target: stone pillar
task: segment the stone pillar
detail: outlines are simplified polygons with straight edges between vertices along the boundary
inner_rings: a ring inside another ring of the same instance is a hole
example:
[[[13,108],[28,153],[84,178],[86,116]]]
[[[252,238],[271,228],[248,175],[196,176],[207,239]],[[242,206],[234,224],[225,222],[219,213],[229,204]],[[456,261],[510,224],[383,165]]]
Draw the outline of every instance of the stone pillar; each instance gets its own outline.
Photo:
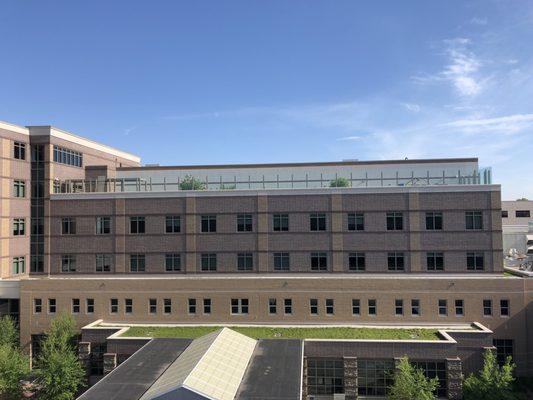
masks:
[[[343,357],[344,367],[344,391],[346,400],[356,400],[358,396],[358,376],[357,357]]]
[[[108,374],[112,371],[117,367],[117,357],[116,353],[104,353],[103,358],[103,368],[104,376]]]
[[[423,271],[421,252],[420,254],[421,246],[420,244],[421,238],[420,232],[422,227],[422,223],[425,223],[425,219],[420,215],[419,194],[417,193],[408,193],[408,211],[404,217],[407,217],[407,221],[404,220],[404,224],[406,224],[408,228],[409,242],[409,254],[408,267],[408,271],[415,272]]]
[[[303,364],[302,369],[303,367],[302,378],[302,397],[300,397],[304,400],[307,399],[308,390],[307,386],[308,370],[308,361],[307,357],[303,357]]]
[[[196,201],[195,197],[186,197],[185,202],[185,249],[186,251],[185,264],[184,268],[187,273],[195,273],[197,270],[196,245],[196,238],[198,219],[196,213]]]
[[[91,347],[91,343],[89,342],[79,342],[78,345],[78,357],[86,372],[86,373],[87,378],[90,374],[90,363]]]
[[[269,232],[268,198],[266,195],[260,194],[257,198],[257,246],[258,258],[257,263],[258,265],[257,272],[269,272]]]
[[[332,265],[331,270],[334,272],[342,272],[346,269],[343,254],[343,236],[342,232],[344,231],[344,214],[342,208],[342,195],[338,194],[332,194],[330,199],[331,219],[330,225],[331,235],[331,249],[332,253],[331,262]]]
[[[446,359],[447,383],[448,399],[453,400],[457,400],[462,399],[462,361],[458,358],[453,359]]]

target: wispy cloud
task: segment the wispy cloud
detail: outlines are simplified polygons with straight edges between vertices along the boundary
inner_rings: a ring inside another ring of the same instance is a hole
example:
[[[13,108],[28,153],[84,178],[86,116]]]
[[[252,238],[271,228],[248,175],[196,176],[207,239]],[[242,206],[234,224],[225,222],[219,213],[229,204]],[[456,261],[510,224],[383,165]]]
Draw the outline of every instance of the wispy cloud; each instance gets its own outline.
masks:
[[[342,137],[335,139],[338,141],[355,141],[363,139],[363,137],[361,136],[345,136],[347,137]]]
[[[533,114],[515,114],[506,116],[491,118],[481,118],[463,119],[454,121],[444,124],[444,126],[461,129],[466,133],[487,132],[498,132],[506,135],[516,133],[524,130],[528,128],[533,128]]]
[[[401,103],[404,108],[411,112],[417,113],[420,112],[421,108],[420,105],[411,103]]]
[[[473,25],[483,25],[481,26],[487,25],[488,21],[487,18],[477,17],[473,17],[472,19],[471,17],[470,23]]]
[[[131,135],[129,134],[137,128],[138,127],[132,127],[124,129],[123,134],[125,136]]]

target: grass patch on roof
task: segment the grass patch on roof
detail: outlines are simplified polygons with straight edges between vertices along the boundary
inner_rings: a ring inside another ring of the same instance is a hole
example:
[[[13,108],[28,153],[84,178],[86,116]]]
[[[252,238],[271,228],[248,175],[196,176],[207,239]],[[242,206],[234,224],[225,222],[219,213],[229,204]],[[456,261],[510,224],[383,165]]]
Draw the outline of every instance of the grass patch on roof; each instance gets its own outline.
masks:
[[[391,328],[361,328],[339,327],[317,328],[301,328],[253,327],[249,327],[229,326],[229,328],[252,338],[257,339],[356,339],[389,340],[439,340],[441,339],[436,329],[413,329]],[[133,326],[121,336],[128,337],[182,338],[189,338],[193,339],[222,328],[218,326],[189,326],[169,327]]]

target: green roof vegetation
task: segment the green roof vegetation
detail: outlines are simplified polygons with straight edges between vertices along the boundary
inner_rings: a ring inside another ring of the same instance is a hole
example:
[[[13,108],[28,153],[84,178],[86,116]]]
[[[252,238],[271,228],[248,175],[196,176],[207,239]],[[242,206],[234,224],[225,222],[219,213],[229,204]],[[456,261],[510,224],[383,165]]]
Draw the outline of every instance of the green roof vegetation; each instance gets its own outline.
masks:
[[[361,328],[339,327],[317,328],[291,328],[230,326],[229,328],[255,339],[334,339],[360,339],[383,340],[441,340],[437,329],[413,329],[391,328]],[[174,326],[170,327],[150,326],[132,326],[121,336],[130,337],[182,338],[196,338],[222,328],[219,326]]]

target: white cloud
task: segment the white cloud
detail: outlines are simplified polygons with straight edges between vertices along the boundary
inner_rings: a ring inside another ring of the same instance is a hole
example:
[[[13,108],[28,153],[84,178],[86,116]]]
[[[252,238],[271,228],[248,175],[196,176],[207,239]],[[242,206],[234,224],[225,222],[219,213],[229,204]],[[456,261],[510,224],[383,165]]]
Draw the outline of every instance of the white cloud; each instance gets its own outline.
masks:
[[[533,127],[533,114],[515,114],[501,117],[489,118],[481,118],[463,119],[454,121],[444,124],[444,126],[456,128],[463,130],[465,133],[488,132],[498,132],[504,134],[512,134],[522,131],[527,128]]]
[[[471,17],[470,23],[474,25],[487,25],[488,21],[487,18],[477,17],[473,17],[472,19]]]
[[[411,112],[417,113],[420,112],[421,108],[420,105],[411,103],[402,103],[402,106],[406,109]]]
[[[363,138],[360,136],[347,136],[345,137],[341,137],[336,140],[340,141],[353,141],[360,140]]]

